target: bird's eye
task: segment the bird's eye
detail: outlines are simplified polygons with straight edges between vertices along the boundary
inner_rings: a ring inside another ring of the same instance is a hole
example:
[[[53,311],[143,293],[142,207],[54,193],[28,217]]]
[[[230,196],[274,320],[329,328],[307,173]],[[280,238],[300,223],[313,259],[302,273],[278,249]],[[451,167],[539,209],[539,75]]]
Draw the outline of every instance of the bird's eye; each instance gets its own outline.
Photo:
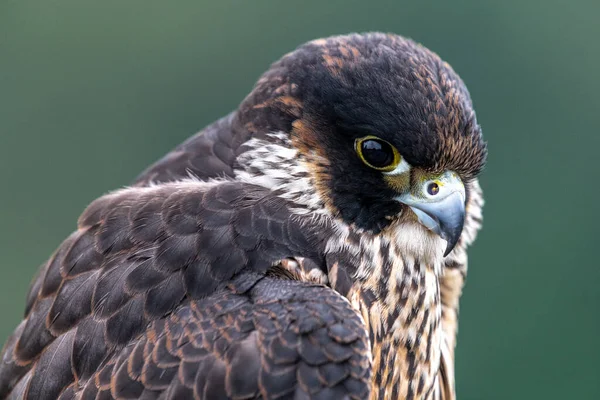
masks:
[[[361,160],[368,166],[374,169],[386,172],[394,170],[401,160],[398,150],[391,144],[381,139],[374,136],[366,136],[355,141],[355,149]]]

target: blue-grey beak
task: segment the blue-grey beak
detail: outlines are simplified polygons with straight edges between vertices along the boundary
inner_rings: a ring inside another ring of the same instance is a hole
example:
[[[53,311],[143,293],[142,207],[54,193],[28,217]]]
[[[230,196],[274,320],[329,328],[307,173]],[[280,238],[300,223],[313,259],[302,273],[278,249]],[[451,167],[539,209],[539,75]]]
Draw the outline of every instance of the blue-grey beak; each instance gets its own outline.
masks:
[[[463,183],[455,173],[448,171],[437,178],[426,181],[415,190],[416,193],[409,193],[398,198],[398,200],[409,206],[416,215],[421,224],[438,235],[448,243],[444,255],[445,257],[453,250],[460,238],[463,229],[465,218],[465,192]],[[436,190],[431,190],[431,185],[435,185]]]
[[[417,216],[420,222],[429,229],[437,234],[443,239],[447,241],[447,246],[443,256],[448,255],[456,245],[461,235],[464,223],[465,215],[465,210],[464,197],[458,192],[454,192],[439,202],[433,203],[424,203],[411,205],[410,207]]]

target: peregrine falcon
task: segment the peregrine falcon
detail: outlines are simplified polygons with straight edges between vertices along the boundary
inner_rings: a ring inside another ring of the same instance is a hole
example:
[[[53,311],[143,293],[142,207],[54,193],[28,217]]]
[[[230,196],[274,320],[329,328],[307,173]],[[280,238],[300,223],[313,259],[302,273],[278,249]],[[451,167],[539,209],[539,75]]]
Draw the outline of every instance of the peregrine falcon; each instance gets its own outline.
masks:
[[[484,166],[487,152],[467,88],[451,67],[428,49],[397,35],[374,33],[331,37],[306,43],[274,63],[236,110],[190,138],[142,173],[132,185],[93,200],[78,220],[77,229],[39,270],[27,296],[24,317],[4,346],[0,368],[0,399],[454,399],[454,351],[459,299],[466,272],[467,251],[481,225],[482,193],[476,178]]]

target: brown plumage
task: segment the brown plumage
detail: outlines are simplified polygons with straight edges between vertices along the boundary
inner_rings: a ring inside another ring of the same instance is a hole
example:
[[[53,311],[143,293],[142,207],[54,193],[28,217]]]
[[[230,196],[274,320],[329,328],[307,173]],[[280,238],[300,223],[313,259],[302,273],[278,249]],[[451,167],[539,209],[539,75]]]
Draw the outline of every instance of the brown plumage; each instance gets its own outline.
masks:
[[[486,151],[466,87],[454,72],[434,54],[412,42],[394,35],[369,34],[336,37],[310,42],[282,58],[267,71],[237,110],[186,141],[144,172],[132,186],[98,198],[81,216],[76,230],[40,270],[28,293],[25,317],[4,347],[0,369],[0,398],[59,399],[161,398],[236,399],[451,399],[455,397],[453,362],[459,298],[466,272],[466,248],[474,240],[481,223],[482,196],[476,178],[485,163]]]

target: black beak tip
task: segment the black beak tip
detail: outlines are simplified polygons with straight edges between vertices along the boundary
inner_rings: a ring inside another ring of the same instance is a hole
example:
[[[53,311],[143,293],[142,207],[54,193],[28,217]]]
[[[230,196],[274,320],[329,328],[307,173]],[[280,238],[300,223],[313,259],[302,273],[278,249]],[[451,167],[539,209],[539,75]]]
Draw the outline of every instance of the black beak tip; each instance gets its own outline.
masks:
[[[449,254],[454,248],[456,244],[456,242],[453,243],[453,242],[448,241],[448,243],[445,251],[443,255],[445,257],[447,257]]]
[[[464,220],[464,216],[458,224],[449,229],[443,230],[442,238],[446,240],[447,244],[446,249],[444,253],[444,257],[448,256],[451,251],[455,248],[460,238],[463,228]]]

